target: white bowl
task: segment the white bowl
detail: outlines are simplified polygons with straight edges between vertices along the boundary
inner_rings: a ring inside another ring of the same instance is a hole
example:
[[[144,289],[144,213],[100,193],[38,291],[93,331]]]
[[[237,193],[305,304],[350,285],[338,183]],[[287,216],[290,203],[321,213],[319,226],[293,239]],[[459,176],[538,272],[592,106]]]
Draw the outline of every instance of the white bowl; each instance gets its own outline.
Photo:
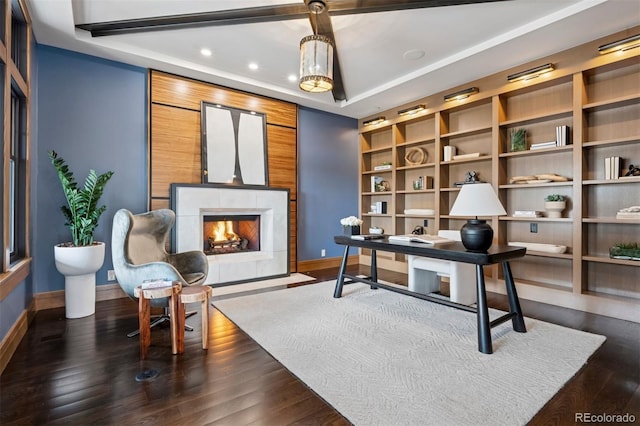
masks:
[[[384,233],[384,229],[382,228],[377,227],[373,227],[369,228],[369,234],[374,234],[379,235]]]

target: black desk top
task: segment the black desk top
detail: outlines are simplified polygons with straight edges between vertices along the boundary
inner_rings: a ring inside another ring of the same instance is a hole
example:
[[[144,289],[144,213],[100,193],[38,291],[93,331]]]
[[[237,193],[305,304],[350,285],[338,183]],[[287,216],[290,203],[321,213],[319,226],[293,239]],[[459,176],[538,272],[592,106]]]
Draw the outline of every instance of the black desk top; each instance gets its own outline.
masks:
[[[486,253],[472,252],[465,249],[462,243],[454,241],[433,246],[422,243],[406,242],[396,242],[390,243],[387,236],[383,239],[371,240],[361,240],[353,239],[348,236],[339,235],[334,237],[334,242],[338,244],[369,249],[447,260],[480,265],[488,265],[497,263],[524,256],[527,248],[493,244]]]

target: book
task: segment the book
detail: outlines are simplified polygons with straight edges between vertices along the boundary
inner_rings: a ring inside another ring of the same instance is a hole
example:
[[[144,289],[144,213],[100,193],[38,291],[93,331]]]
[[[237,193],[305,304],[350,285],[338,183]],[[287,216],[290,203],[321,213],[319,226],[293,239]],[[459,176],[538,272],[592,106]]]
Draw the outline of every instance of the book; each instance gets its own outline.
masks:
[[[386,170],[390,170],[392,167],[393,166],[389,164],[387,165],[380,165],[374,166],[374,171]]]
[[[480,157],[480,153],[478,152],[474,153],[462,154],[457,155],[453,155],[452,158],[454,160],[458,160],[472,158],[476,158]]]
[[[455,241],[450,239],[437,236],[438,235],[421,234],[409,234],[407,235],[395,235],[389,236],[388,240],[390,243],[403,242],[410,242],[421,243],[429,245],[435,245],[447,243]]]
[[[542,149],[549,148],[557,146],[557,142],[555,141],[549,141],[548,142],[544,142],[532,144],[531,143],[530,150]]]
[[[612,160],[611,162],[611,157],[607,157],[604,159],[605,163],[605,180],[608,180],[612,178],[611,166]]]
[[[380,234],[368,234],[364,235],[352,235],[350,238],[354,240],[369,240],[384,239],[384,235]]]
[[[565,146],[571,143],[570,138],[570,130],[569,126],[565,125],[561,125],[563,126],[557,126],[556,129],[556,140],[557,146]]]
[[[542,217],[542,213],[541,211],[527,210],[517,210],[515,211],[514,212],[513,217]]]
[[[380,176],[371,176],[371,192],[382,192],[389,191],[390,189],[389,183]]]
[[[143,282],[140,287],[144,290],[144,289],[161,288],[166,287],[170,287],[173,285],[173,281],[164,279],[158,279],[160,280],[155,280]]]

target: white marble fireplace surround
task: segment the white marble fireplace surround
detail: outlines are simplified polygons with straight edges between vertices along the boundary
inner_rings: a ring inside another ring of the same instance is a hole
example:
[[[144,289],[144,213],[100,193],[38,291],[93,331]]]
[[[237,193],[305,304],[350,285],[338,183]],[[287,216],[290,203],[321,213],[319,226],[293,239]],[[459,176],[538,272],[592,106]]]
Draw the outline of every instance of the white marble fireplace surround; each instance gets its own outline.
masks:
[[[260,250],[247,252],[212,255],[207,256],[209,263],[209,272],[205,284],[216,285],[233,284],[289,275],[289,191],[285,189],[277,189],[265,187],[246,187],[210,184],[171,184],[171,206],[176,215],[172,246],[176,252],[203,249],[203,217],[209,215],[260,215]]]

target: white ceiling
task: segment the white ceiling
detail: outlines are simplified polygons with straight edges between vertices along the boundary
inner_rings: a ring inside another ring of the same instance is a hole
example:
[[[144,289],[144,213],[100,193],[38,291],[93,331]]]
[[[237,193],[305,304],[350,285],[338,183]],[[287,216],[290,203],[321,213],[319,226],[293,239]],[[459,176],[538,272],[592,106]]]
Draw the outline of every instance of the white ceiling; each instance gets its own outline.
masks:
[[[313,33],[308,19],[164,31],[92,38],[88,32],[74,28],[77,24],[288,3],[298,3],[304,0],[26,0],[37,42],[139,66],[157,69],[259,94],[350,117],[362,118],[462,84],[640,24],[640,0],[522,0],[332,17],[332,22],[348,101],[334,102],[330,93],[310,94],[302,91],[287,76],[298,74],[300,38]],[[416,60],[405,60],[404,53],[412,50],[424,51],[424,56]],[[209,58],[201,55],[201,48],[209,48],[213,53]],[[258,71],[247,68],[250,61],[259,64]]]

